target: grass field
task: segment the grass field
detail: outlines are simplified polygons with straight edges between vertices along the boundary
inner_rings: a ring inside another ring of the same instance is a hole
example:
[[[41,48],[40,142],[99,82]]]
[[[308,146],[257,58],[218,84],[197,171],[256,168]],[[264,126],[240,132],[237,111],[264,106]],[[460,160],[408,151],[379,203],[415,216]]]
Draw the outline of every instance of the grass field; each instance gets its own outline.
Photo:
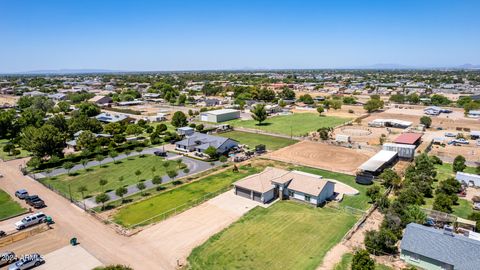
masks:
[[[155,175],[161,176],[166,175],[166,171],[170,169],[178,169],[179,165],[174,161],[165,161],[160,157],[152,155],[147,155],[143,157],[136,156],[121,160],[116,165],[112,162],[101,166],[97,166],[82,170],[76,171],[74,175],[70,176],[66,174],[54,177],[42,179],[41,182],[69,197],[70,189],[74,199],[81,199],[82,194],[77,191],[79,186],[86,186],[88,191],[83,194],[88,197],[102,192],[102,188],[99,184],[99,179],[105,179],[109,182],[103,187],[103,191],[112,190],[122,186],[131,185],[136,183],[143,179],[149,179],[153,178],[152,167],[155,167]],[[138,177],[134,174],[138,169],[141,173]],[[123,176],[123,180],[119,179]],[[168,165],[166,168],[164,164]]]
[[[248,145],[250,149],[254,149],[255,145],[264,144],[268,150],[277,150],[284,147],[291,145],[297,142],[296,140],[265,135],[238,131],[229,132],[218,134],[219,136],[226,137],[236,140],[240,142],[240,144],[244,144]]]
[[[369,186],[359,184],[355,182],[355,177],[350,175],[323,170],[309,167],[296,166],[291,168],[293,169],[323,176],[325,178],[337,180],[350,186],[358,190],[360,194],[353,196],[345,196],[341,204],[343,206],[348,206],[359,209],[364,210],[368,209],[370,206],[369,202],[370,200],[366,195],[366,191]]]
[[[20,204],[13,200],[7,193],[2,190],[0,190],[0,220],[6,218],[19,214],[20,214],[26,211],[26,209],[22,208]]]
[[[229,124],[234,126],[260,130],[268,132],[287,135],[300,136],[323,127],[335,127],[348,121],[351,119],[329,116],[324,116],[320,117],[318,114],[310,113],[300,113],[296,114],[281,116],[275,116],[268,119],[260,125],[255,120],[233,120],[224,123]]]
[[[187,209],[206,195],[224,190],[230,187],[232,183],[249,175],[260,172],[263,168],[257,167],[244,166],[239,168],[239,172],[235,173],[230,169],[211,175],[199,180],[162,193],[145,200],[125,206],[118,211],[113,218],[115,222],[126,227],[129,227],[155,216],[176,208],[177,212]],[[160,216],[156,219],[148,220],[150,221],[142,224],[145,225],[158,221],[169,215],[168,213],[166,216]],[[169,214],[175,214],[173,212]]]
[[[354,215],[329,208],[316,208],[292,201],[279,201],[268,208],[256,207],[228,228],[213,236],[202,245],[194,249],[188,258],[189,263],[192,269],[315,269],[322,261],[327,251],[340,241],[344,234],[353,226],[357,219]]]
[[[454,173],[452,168],[452,164],[448,163],[444,163],[441,165],[435,165],[435,167],[437,171],[437,176],[436,178],[440,181],[447,179],[449,177],[455,177],[455,173]],[[475,174],[475,172],[476,168],[472,167],[468,167],[463,171],[466,173],[470,173]]]
[[[347,253],[343,255],[342,258],[341,262],[336,265],[335,266],[333,270],[350,270],[353,257],[353,254],[351,253]],[[381,264],[376,264],[375,269],[378,270],[392,270],[392,268]]]
[[[9,153],[3,151],[3,146],[8,143],[8,140],[4,139],[3,139],[1,140],[0,141],[0,159],[4,160],[5,161],[11,160],[17,158],[22,158],[26,157],[30,155],[30,152],[27,151],[22,149],[22,148],[17,147],[18,150],[20,150],[20,154],[16,156],[13,156],[9,155]]]

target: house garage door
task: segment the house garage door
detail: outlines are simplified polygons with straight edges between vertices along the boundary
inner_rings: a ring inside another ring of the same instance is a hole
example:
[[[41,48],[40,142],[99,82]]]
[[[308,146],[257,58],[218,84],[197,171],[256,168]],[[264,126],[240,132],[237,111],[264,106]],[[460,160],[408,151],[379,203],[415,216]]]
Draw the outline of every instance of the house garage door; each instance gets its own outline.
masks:
[[[249,198],[251,198],[250,193],[251,191],[249,190],[237,187],[236,190],[236,194],[243,197],[251,199]]]
[[[253,192],[253,200],[260,202],[262,202],[261,197],[261,193],[255,192]]]

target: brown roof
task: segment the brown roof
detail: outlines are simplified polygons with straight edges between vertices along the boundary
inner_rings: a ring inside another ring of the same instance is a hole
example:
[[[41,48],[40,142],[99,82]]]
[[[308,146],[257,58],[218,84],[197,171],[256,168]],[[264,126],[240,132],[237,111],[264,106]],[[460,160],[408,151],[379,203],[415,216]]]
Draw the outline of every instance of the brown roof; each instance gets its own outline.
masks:
[[[320,177],[305,173],[294,171],[289,171],[277,168],[267,167],[263,172],[245,178],[235,183],[235,186],[251,190],[262,193],[269,191],[274,188],[272,183],[284,184],[290,182],[287,188],[292,190],[297,191],[315,196],[318,196],[328,182],[334,184],[334,183]]]
[[[253,175],[247,177],[243,179],[238,181],[234,184],[235,186],[251,190],[262,193],[266,192],[274,188],[272,184],[272,180],[281,177],[281,176],[289,173],[289,171],[284,170],[271,167],[267,167],[265,170],[260,173]]]

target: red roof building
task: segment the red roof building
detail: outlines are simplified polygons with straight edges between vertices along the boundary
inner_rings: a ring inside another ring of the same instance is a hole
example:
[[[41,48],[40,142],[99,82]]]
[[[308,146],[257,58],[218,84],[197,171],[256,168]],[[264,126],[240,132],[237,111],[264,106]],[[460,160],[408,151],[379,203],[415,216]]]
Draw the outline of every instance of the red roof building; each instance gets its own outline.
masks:
[[[394,143],[401,144],[417,145],[420,144],[422,134],[416,133],[404,133],[397,137],[394,141]]]

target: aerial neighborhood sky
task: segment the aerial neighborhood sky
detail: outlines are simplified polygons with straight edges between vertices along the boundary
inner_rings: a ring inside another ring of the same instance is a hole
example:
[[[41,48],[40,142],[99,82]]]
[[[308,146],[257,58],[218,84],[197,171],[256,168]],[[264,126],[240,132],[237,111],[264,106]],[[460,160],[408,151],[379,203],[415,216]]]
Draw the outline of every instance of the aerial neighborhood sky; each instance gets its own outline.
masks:
[[[441,67],[462,65],[467,63],[480,64],[480,0],[421,0],[371,1],[367,0],[313,1],[292,0],[286,1],[249,0],[215,1],[208,0],[196,1],[168,1],[76,0],[64,1],[42,0],[1,0],[0,5],[0,73],[61,69],[100,69],[132,71],[189,70],[279,68],[338,68],[371,66],[377,64],[395,64],[420,67]]]

